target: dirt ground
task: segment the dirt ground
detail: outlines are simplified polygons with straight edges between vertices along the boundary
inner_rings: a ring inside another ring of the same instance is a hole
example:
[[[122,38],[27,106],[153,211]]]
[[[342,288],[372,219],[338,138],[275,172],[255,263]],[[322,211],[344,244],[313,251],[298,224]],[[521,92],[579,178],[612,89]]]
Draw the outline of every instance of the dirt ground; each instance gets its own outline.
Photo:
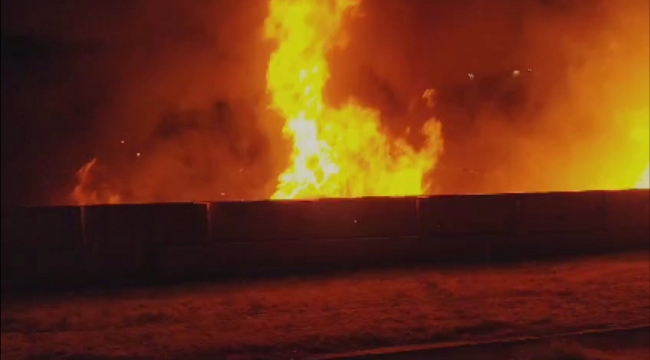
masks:
[[[602,350],[603,346],[584,346],[578,343],[568,341],[552,342],[546,346],[530,349],[522,348],[515,352],[511,360],[646,360],[650,359],[650,350],[647,345],[647,334],[645,334],[646,339],[639,342],[639,346],[634,346],[630,347],[622,346],[618,348],[610,347]],[[485,357],[480,357],[484,360],[490,360]],[[444,360],[455,360],[448,358]]]
[[[2,298],[1,331],[1,359],[114,359],[118,358],[195,359],[302,358],[311,354],[332,353],[387,346],[462,340],[486,340],[511,336],[548,334],[587,329],[650,324],[650,261],[648,253],[593,257],[553,263],[533,263],[449,269],[421,268],[364,272],[230,283],[192,285],[50,296],[46,298]]]
[[[422,347],[414,346],[406,346],[407,350],[390,348],[385,348],[379,353],[374,350],[357,352],[321,357],[320,360],[423,360],[537,360],[639,360],[650,359],[650,326],[645,326],[630,328],[624,330],[580,332],[562,336],[512,338],[486,342],[450,343]]]

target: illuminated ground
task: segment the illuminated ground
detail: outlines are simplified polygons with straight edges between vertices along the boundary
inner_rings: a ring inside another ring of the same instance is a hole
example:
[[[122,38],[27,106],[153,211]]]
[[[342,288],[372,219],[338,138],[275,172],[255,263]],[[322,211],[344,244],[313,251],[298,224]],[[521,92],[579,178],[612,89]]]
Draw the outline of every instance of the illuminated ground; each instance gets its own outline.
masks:
[[[119,293],[67,296],[19,303],[3,296],[1,332],[2,359],[23,358],[119,358],[124,355],[157,358],[299,358],[307,354],[344,351],[421,342],[496,338],[504,336],[544,334],[610,326],[644,325],[650,323],[650,262],[647,254],[628,254],[584,259],[561,263],[439,270],[417,269],[300,278],[239,284],[199,285],[160,289],[123,291]]]

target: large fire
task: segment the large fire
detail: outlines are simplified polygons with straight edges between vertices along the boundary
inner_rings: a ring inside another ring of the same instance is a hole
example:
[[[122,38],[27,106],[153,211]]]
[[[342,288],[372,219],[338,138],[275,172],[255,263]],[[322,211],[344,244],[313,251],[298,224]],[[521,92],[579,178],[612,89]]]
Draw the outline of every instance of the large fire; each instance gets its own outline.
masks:
[[[323,91],[329,75],[326,53],[335,43],[343,17],[358,5],[358,0],[309,1],[271,0],[270,12],[265,24],[266,36],[278,42],[278,47],[271,56],[267,73],[267,88],[272,97],[271,107],[287,120],[283,130],[293,141],[290,167],[281,174],[276,192],[271,197],[275,199],[410,195],[424,194],[423,177],[435,164],[441,144],[439,123],[432,120],[425,124],[423,132],[428,138],[423,149],[417,151],[401,138],[391,142],[380,128],[378,113],[351,102],[341,108],[330,107],[324,102]]]
[[[266,88],[270,98],[269,108],[284,119],[283,133],[291,143],[289,165],[279,175],[275,191],[264,195],[273,199],[296,199],[330,197],[392,196],[418,195],[428,193],[427,175],[435,166],[442,149],[441,126],[435,118],[430,120],[422,127],[423,145],[415,147],[403,139],[388,135],[381,125],[379,111],[361,106],[352,99],[339,108],[326,103],[324,91],[330,75],[327,56],[331,49],[339,45],[344,37],[342,27],[345,17],[358,8],[360,0],[270,0],[269,12],[264,25],[265,39],[274,41],[276,46],[269,60],[266,76]],[[622,146],[613,145],[594,150],[587,162],[600,164],[586,173],[580,170],[580,164],[571,164],[568,170],[554,172],[558,180],[555,190],[650,188],[650,125],[647,105],[642,109],[628,109],[613,98],[614,109],[606,109],[605,116],[612,119],[612,126],[603,127],[603,132],[610,128],[618,131],[602,135],[603,142],[608,142],[607,136],[613,136]],[[79,183],[72,195],[77,204],[116,203],[126,201],[145,201],[152,197],[146,194],[129,199],[128,176],[120,178],[124,181],[113,180],[123,186],[112,187],[98,161],[94,159],[77,171]],[[647,100],[647,86],[642,82],[627,93]],[[512,175],[512,186],[529,180],[525,173]],[[576,145],[589,151],[595,142],[579,144],[579,134],[576,134]],[[533,190],[544,191],[550,187],[541,180]],[[584,103],[592,100],[588,95],[577,102]],[[576,175],[585,181],[575,183]]]

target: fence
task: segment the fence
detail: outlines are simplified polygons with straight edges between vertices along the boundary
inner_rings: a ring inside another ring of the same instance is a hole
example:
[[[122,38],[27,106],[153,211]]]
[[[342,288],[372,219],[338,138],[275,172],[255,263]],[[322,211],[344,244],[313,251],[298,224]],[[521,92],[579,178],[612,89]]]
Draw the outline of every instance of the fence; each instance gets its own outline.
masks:
[[[49,284],[93,283],[117,279],[167,279],[267,269],[376,265],[399,261],[456,262],[489,261],[619,250],[647,249],[650,245],[650,192],[644,190],[525,194],[477,195],[389,198],[335,199],[326,200],[195,204],[159,204],[71,207],[14,208],[2,210],[2,288]]]

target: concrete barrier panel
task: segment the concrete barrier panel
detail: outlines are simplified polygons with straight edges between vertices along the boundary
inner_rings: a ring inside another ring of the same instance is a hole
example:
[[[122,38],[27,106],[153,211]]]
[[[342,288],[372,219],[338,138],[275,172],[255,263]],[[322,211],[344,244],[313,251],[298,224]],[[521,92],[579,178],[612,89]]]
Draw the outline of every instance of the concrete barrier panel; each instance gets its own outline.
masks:
[[[95,248],[120,248],[138,244],[143,244],[161,246],[189,246],[207,243],[209,234],[207,204],[179,203],[169,203],[167,204],[141,204],[88,206],[84,208],[84,222],[87,241]]]
[[[81,211],[79,207],[22,207],[18,208],[2,208],[2,243],[38,248],[51,247],[58,247],[64,245],[78,245],[83,243],[81,216]]]
[[[1,251],[2,283],[3,290],[18,287],[48,286],[63,283],[74,282],[82,271],[81,261],[84,251],[82,232],[81,212],[79,207],[23,207],[2,209],[2,247]]]
[[[631,190],[606,192],[606,222],[607,234],[610,239],[611,246],[626,246],[628,245],[648,249],[650,245],[650,190]]]
[[[308,217],[308,238],[313,239],[341,239],[364,238],[400,238],[417,236],[417,197],[375,198],[370,197],[357,199],[324,199],[313,201],[306,210]]]
[[[214,248],[215,254],[218,259],[215,263],[221,265],[223,269],[245,272],[257,268],[272,268],[279,269],[302,268],[333,268],[339,266],[354,266],[368,264],[388,264],[414,258],[422,255],[422,251],[414,251],[417,239],[404,239],[398,242],[388,238],[352,238],[343,240],[334,240],[324,239],[320,240],[268,242],[228,243],[216,244]]]
[[[276,241],[305,239],[306,233],[306,209],[308,205],[305,201],[257,201],[253,202],[227,202],[211,203],[210,208],[211,229],[213,240],[218,242]]]
[[[467,234],[499,234],[512,232],[515,227],[517,205],[516,198],[511,195],[477,195],[473,196],[444,196],[423,198],[419,198],[419,217],[421,233],[424,237],[433,235],[448,234],[456,234],[460,235]]]
[[[438,196],[419,199],[419,226],[421,237],[427,245],[422,245],[423,250],[432,254],[431,258],[437,263],[460,262],[476,262],[485,261],[487,257],[487,241],[494,237],[513,232],[516,216],[516,199],[509,195],[470,195],[465,196]]]
[[[284,241],[326,239],[343,239],[363,237],[371,238],[376,237],[402,237],[415,236],[417,232],[417,211],[415,198],[365,198],[361,199],[328,199],[308,201],[273,201],[226,203],[213,203],[211,206],[212,232],[216,242]]]
[[[628,231],[643,230],[648,231],[650,228],[650,190],[628,190],[624,191],[613,191],[605,193],[606,201],[606,211],[607,227],[609,231],[617,232],[618,231]]]
[[[516,230],[512,234],[488,239],[488,257],[492,260],[512,260],[535,259],[570,256],[580,254],[598,253],[604,251],[606,242],[605,229],[605,192],[591,191],[589,192],[539,193],[517,194],[518,206],[518,220]]]
[[[47,251],[26,251],[26,249],[15,249],[9,250],[3,247],[2,252],[2,274],[2,289],[6,290],[31,288],[42,289],[76,285],[83,282],[84,272],[83,260],[85,253],[83,249],[79,247],[62,249],[51,249]]]
[[[434,242],[413,238],[392,239],[388,238],[352,238],[341,240],[321,239],[317,240],[291,241],[229,242],[216,243],[204,248],[186,248],[179,251],[166,250],[158,257],[160,277],[167,279],[197,278],[220,274],[232,274],[263,273],[267,271],[317,270],[321,269],[328,270],[356,268],[366,266],[387,266],[401,264],[426,263],[431,264],[454,263],[470,263],[486,260],[485,242],[480,239],[459,238],[452,241]]]
[[[170,248],[164,248],[156,253],[155,258],[156,278],[160,280],[202,279],[218,273],[221,265],[218,258],[212,250],[212,246],[208,245],[199,246]]]
[[[91,255],[88,261],[87,267],[92,276],[107,277],[134,276],[155,272],[154,256],[163,248],[201,245],[209,242],[208,217],[207,204],[178,203],[172,204],[103,205],[84,207],[84,221],[86,240],[89,245]]]
[[[584,233],[605,232],[605,192],[591,191],[589,192],[542,193],[519,194],[519,230],[523,233],[550,233],[573,232]]]
[[[425,239],[425,244],[421,245],[422,251],[431,254],[429,258],[432,263],[472,263],[485,262],[487,259],[487,241],[493,235],[457,235],[444,235],[432,237]]]

